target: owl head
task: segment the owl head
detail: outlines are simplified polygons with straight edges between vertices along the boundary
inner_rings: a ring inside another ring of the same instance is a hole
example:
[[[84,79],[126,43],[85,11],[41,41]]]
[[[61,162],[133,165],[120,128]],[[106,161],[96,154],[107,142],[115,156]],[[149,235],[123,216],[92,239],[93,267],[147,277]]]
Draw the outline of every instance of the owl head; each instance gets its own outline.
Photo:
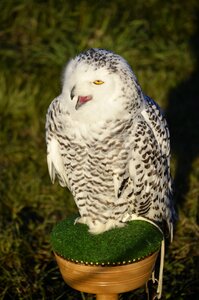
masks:
[[[64,71],[63,78],[63,86],[62,93],[63,105],[66,105],[68,111],[74,119],[81,119],[85,121],[92,120],[94,116],[96,121],[100,118],[108,118],[116,116],[120,118],[125,113],[131,113],[132,111],[140,106],[142,95],[140,87],[134,74],[128,63],[120,56],[110,51],[102,49],[90,49],[85,52],[81,53],[73,59],[69,61]]]

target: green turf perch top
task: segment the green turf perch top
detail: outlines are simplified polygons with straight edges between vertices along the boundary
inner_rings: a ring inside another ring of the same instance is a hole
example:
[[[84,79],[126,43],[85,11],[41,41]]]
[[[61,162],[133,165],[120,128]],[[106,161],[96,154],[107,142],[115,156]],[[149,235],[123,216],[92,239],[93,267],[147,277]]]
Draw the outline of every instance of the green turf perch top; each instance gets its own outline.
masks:
[[[51,236],[51,242],[54,253],[55,252],[59,255],[68,260],[80,263],[100,265],[118,265],[131,263],[142,259],[148,256],[154,252],[160,249],[161,242],[163,238],[162,234],[156,227],[149,223],[144,221],[132,221],[123,227],[110,230],[98,235],[89,234],[87,225],[78,223],[74,224],[77,215],[73,215],[60,222],[54,226]]]

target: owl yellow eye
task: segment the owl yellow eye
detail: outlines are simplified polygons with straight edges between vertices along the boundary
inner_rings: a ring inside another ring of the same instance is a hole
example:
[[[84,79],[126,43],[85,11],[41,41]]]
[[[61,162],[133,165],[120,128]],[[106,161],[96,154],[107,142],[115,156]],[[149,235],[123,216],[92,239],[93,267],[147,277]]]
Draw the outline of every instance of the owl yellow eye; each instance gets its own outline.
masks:
[[[100,85],[104,83],[103,81],[99,80],[95,80],[93,83],[97,85]]]

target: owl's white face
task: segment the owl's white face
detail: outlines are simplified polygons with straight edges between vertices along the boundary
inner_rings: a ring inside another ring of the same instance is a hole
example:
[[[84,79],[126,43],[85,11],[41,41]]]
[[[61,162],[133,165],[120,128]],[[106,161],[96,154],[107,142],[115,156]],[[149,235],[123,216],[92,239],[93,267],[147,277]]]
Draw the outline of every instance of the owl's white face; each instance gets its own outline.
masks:
[[[118,100],[122,96],[121,87],[118,75],[113,73],[111,75],[105,68],[101,68],[96,70],[91,66],[83,63],[76,66],[75,69],[70,69],[66,70],[62,94],[66,102],[64,101],[67,106],[67,108],[71,115],[75,119],[81,119],[86,121],[90,120],[94,118],[97,121],[99,115],[101,120],[101,118],[109,115],[113,116],[113,112],[118,113],[121,108],[122,102]]]
[[[70,61],[65,70],[64,74],[62,95],[61,93],[63,109],[67,110],[72,120],[86,124],[96,122],[102,122],[107,120],[116,118],[118,119],[125,118],[125,115],[129,115],[129,111],[132,111],[133,103],[140,102],[137,96],[137,81],[132,71],[126,61],[118,55],[108,51],[100,49],[91,49]]]

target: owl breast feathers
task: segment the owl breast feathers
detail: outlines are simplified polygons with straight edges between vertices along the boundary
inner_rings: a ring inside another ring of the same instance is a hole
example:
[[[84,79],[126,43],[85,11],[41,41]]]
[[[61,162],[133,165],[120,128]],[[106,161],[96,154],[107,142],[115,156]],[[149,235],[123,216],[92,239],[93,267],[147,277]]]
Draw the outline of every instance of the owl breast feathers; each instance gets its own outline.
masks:
[[[53,183],[56,176],[61,186],[68,187],[73,196],[80,214],[78,221],[88,225],[90,232],[97,234],[118,226],[123,226],[127,222],[137,217],[141,216],[160,224],[166,224],[172,238],[173,211],[172,200],[172,182],[170,174],[170,151],[169,132],[166,121],[156,103],[151,99],[144,95],[134,74],[127,62],[121,57],[109,51],[101,49],[91,49],[80,54],[69,62],[65,69],[63,76],[63,86],[61,95],[54,99],[48,109],[46,125],[47,159],[50,176]]]

